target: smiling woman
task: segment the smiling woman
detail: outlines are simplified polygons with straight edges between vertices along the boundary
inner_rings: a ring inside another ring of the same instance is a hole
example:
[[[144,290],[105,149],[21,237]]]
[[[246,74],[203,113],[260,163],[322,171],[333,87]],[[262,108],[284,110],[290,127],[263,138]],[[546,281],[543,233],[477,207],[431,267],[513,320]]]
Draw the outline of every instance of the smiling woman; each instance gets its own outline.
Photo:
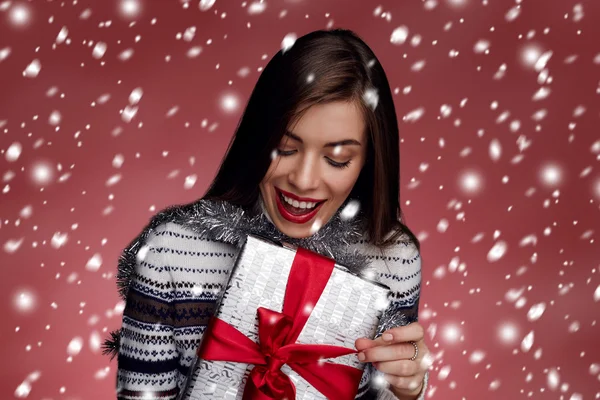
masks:
[[[417,238],[404,223],[399,202],[399,141],[398,124],[391,91],[383,68],[370,48],[354,32],[338,29],[312,32],[298,39],[290,49],[278,52],[268,63],[257,82],[219,170],[204,198],[225,201],[248,208],[262,201],[273,222],[282,232],[294,237],[310,234],[326,223],[345,200],[354,199],[360,204],[360,211],[366,218],[368,242],[380,246],[391,245],[403,233],[419,246]],[[275,186],[288,192],[291,199],[307,197],[327,201],[310,217],[292,221],[279,211]],[[353,140],[360,144],[336,143],[345,140]]]
[[[376,340],[356,338],[357,358],[367,364],[355,398],[400,399],[423,399],[428,381],[427,362],[428,350],[423,338],[423,329],[417,322],[420,295],[421,265],[419,241],[404,223],[399,200],[399,141],[397,121],[391,92],[383,69],[370,48],[352,31],[337,29],[330,31],[316,31],[301,37],[290,47],[276,53],[260,75],[216,176],[205,195],[191,204],[171,207],[159,213],[125,251],[119,263],[119,286],[126,301],[122,328],[106,345],[113,354],[118,354],[117,392],[120,399],[175,399],[182,391],[197,349],[227,282],[244,235],[254,233],[298,245],[351,265],[370,266],[375,273],[373,278],[390,288],[389,305],[379,326]],[[371,379],[378,370],[385,379]]]
[[[274,158],[264,178],[259,185],[265,207],[278,229],[292,237],[307,237],[328,221],[346,200],[357,180],[366,158],[367,139],[363,117],[357,105],[352,102],[335,102],[312,106],[285,134],[277,151],[279,157]]]

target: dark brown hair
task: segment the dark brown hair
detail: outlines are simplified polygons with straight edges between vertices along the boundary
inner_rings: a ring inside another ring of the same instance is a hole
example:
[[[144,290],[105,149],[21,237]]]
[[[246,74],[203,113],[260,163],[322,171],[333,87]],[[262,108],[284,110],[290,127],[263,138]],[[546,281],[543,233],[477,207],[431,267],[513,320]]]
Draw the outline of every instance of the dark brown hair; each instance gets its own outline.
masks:
[[[368,140],[367,157],[365,164],[349,197],[360,202],[361,213],[367,218],[368,242],[381,247],[394,244],[402,233],[406,233],[419,249],[419,241],[404,223],[399,201],[399,136],[397,119],[390,89],[384,70],[372,51],[353,31],[341,29],[313,31],[297,39],[290,49],[278,51],[268,63],[258,79],[215,178],[203,199],[224,200],[240,206],[251,206],[257,201],[260,192],[259,185],[271,164],[271,153],[277,148],[287,128],[294,124],[311,105],[339,101],[354,102],[359,105],[365,120]]]

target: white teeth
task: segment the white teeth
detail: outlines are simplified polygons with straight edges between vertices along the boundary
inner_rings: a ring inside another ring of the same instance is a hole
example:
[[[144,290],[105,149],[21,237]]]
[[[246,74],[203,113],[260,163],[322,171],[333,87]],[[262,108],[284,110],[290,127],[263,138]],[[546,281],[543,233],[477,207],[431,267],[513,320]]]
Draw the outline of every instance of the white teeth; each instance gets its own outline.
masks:
[[[282,196],[285,201],[286,202],[294,207],[299,208],[311,209],[315,207],[317,203],[315,202],[299,202],[288,197],[282,194]]]

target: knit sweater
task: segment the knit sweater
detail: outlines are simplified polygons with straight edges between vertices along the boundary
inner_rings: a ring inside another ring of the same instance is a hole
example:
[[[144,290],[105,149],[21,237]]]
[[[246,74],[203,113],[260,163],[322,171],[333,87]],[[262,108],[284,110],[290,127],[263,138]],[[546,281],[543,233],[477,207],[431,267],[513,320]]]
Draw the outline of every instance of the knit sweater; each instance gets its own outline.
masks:
[[[234,245],[209,239],[176,222],[165,222],[153,229],[138,254],[134,273],[131,279],[123,316],[118,360],[117,381],[117,398],[124,400],[153,399],[174,400],[182,388],[203,334],[214,311],[217,299],[226,286],[229,275],[239,251]],[[390,307],[406,315],[409,322],[417,321],[421,278],[421,260],[419,251],[405,235],[383,251],[361,239],[351,245],[367,256],[377,272],[376,279],[391,289]],[[356,398],[374,397],[375,389],[370,388],[370,368],[365,368]],[[381,388],[375,393],[378,400],[397,399],[389,389]],[[424,399],[428,377],[428,371],[425,376],[425,385],[418,400]]]

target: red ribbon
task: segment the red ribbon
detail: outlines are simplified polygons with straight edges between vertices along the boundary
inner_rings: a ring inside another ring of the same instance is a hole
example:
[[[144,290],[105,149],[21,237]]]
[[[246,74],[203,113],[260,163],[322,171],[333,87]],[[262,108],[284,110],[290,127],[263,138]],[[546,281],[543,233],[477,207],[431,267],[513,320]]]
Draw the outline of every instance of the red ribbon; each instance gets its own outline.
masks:
[[[287,284],[282,313],[261,307],[257,309],[259,324],[259,344],[254,342],[228,323],[213,316],[198,350],[198,356],[205,360],[242,362],[255,365],[251,372],[244,390],[243,400],[295,399],[295,387],[291,379],[279,369],[286,364],[330,400],[354,399],[362,373],[359,369],[320,360],[337,357],[358,352],[356,350],[343,347],[327,345],[311,345],[295,343],[298,337],[323,291],[332,273],[335,261],[302,248],[298,248],[292,264]]]

